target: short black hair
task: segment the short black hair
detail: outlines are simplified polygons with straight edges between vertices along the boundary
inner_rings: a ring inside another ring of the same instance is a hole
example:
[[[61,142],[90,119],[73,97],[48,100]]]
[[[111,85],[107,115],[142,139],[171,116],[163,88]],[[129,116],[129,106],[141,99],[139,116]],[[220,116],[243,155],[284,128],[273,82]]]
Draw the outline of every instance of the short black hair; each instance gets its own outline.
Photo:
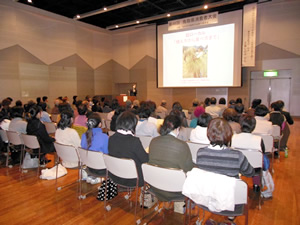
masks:
[[[256,116],[260,116],[262,117],[266,116],[269,112],[268,108],[264,105],[262,104],[258,105],[255,109],[255,114]]]
[[[21,100],[17,100],[15,104],[17,106],[22,106],[23,104]]]
[[[215,97],[211,97],[210,102],[211,104],[215,105],[217,101]]]
[[[169,133],[175,129],[176,129],[181,126],[181,120],[179,116],[175,115],[168,115],[164,120],[163,125],[161,126],[159,131],[162,136],[169,134]]]
[[[252,102],[251,108],[254,109],[259,105],[261,104],[261,99],[254,99]]]
[[[241,127],[241,131],[245,133],[253,133],[251,132],[255,129],[256,123],[256,121],[254,117],[247,114],[245,114],[240,117],[240,121],[239,122]]]
[[[80,104],[77,108],[79,116],[80,115],[85,115],[87,111],[87,106],[84,104]]]
[[[12,118],[21,117],[21,118],[23,117],[24,109],[23,107],[19,106],[15,106],[11,108],[11,114]]]
[[[234,105],[234,108],[238,114],[242,114],[244,111],[244,105],[242,103],[238,103]]]
[[[209,122],[213,119],[212,118],[211,115],[207,113],[204,113],[198,117],[197,124],[198,125],[201,127],[207,127]]]
[[[280,111],[281,109],[280,105],[277,100],[275,103],[274,101],[271,105],[271,108],[275,110],[273,111]]]
[[[152,111],[151,111],[150,107],[146,106],[147,107],[140,107],[139,110],[138,114],[140,118],[149,118],[151,114]]]
[[[43,96],[42,99],[43,103],[44,102],[49,98],[47,96]]]
[[[241,103],[242,105],[242,99],[241,98],[237,98],[235,102],[236,103]]]
[[[135,134],[135,130],[138,120],[136,116],[131,112],[130,111],[126,111],[122,113],[121,113],[117,119],[116,124],[116,130],[121,129],[121,130],[130,131],[134,134]]]
[[[182,111],[182,109],[183,109],[181,104],[179,103],[181,102],[174,102],[172,106],[172,108],[173,110],[177,110]]]
[[[226,102],[225,98],[220,98],[219,100],[219,104],[226,105]]]

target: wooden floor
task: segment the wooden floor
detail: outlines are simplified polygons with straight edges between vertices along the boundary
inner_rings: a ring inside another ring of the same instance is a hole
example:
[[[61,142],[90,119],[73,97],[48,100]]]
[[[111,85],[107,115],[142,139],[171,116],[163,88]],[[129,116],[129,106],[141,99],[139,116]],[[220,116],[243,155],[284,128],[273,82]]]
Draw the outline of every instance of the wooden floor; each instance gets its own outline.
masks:
[[[82,200],[77,200],[77,184],[58,191],[55,190],[55,180],[46,181],[38,179],[35,171],[29,171],[21,176],[18,167],[7,168],[2,164],[0,170],[0,224],[8,225],[11,224],[43,224],[41,225],[53,224],[57,225],[64,224],[101,224],[105,225],[118,224],[126,225],[129,224],[134,224],[133,204],[128,204],[133,201],[127,201],[119,196],[113,200],[112,210],[108,212],[105,211],[103,202],[96,200],[96,193],[88,195],[86,199]],[[275,190],[273,194],[273,199],[264,201],[260,211],[257,206],[257,197],[252,191],[252,183],[251,179],[247,179],[249,186],[250,205],[249,220],[250,225],[300,225],[300,152],[297,146],[300,142],[300,122],[299,118],[291,128],[291,135],[288,145],[290,150],[288,158],[285,158],[283,152],[280,153],[280,159],[275,161],[274,166],[275,172],[273,176],[275,184]],[[183,216],[170,210],[155,218],[150,224],[154,225],[159,224],[174,225],[183,224]],[[71,181],[76,179],[76,172],[72,171],[66,176],[59,179],[59,183]],[[212,215],[206,212],[205,219],[212,218],[219,222],[224,221],[224,217]],[[234,221],[238,224],[244,224],[244,217],[239,217]],[[194,224],[197,218],[193,217],[190,224]]]

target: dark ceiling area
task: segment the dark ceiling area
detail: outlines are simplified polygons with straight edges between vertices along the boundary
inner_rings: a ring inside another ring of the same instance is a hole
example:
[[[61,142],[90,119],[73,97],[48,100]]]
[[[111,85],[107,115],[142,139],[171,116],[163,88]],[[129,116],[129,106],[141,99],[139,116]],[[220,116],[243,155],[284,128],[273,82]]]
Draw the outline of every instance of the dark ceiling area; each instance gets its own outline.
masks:
[[[256,2],[255,0],[248,1],[240,0],[124,0],[67,0],[32,0],[32,4],[27,1],[29,0],[18,0],[19,3],[25,4],[73,19],[77,15],[84,15],[92,11],[98,10],[102,13],[80,18],[79,20],[85,23],[94,25],[106,29],[112,29],[109,27],[133,21],[141,20],[141,23],[152,23],[161,24],[166,23],[170,20],[217,11],[221,13],[242,9],[245,4]],[[202,8],[206,4],[208,5],[208,9]],[[104,7],[106,7],[108,11],[103,11]],[[142,22],[146,17],[148,21]],[[121,27],[125,27],[130,25],[119,26]],[[170,13],[170,17],[165,16]],[[172,15],[173,12],[176,16]]]

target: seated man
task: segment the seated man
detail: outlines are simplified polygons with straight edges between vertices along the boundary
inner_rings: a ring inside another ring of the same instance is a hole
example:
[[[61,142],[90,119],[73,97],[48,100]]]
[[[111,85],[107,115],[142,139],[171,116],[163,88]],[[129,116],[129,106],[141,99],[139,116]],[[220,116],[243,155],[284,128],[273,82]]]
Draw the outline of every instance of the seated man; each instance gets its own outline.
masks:
[[[269,112],[268,108],[265,105],[261,104],[255,108],[255,114],[256,126],[253,132],[253,133],[258,134],[267,134],[272,135],[272,132],[273,128],[272,124],[268,119],[266,116]]]
[[[215,99],[217,98],[213,97],[210,100],[210,105],[205,108],[206,113],[209,113],[212,117],[213,118],[221,117],[221,113],[222,111],[220,107],[216,105],[217,100]]]

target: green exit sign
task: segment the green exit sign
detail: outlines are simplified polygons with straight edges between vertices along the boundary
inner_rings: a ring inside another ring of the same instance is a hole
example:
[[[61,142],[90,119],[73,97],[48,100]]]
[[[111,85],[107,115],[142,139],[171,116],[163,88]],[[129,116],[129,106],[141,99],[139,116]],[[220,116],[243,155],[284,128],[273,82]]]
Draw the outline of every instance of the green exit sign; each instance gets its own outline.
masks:
[[[264,71],[264,77],[277,77],[278,75],[278,71],[276,70],[266,70],[268,71]]]

